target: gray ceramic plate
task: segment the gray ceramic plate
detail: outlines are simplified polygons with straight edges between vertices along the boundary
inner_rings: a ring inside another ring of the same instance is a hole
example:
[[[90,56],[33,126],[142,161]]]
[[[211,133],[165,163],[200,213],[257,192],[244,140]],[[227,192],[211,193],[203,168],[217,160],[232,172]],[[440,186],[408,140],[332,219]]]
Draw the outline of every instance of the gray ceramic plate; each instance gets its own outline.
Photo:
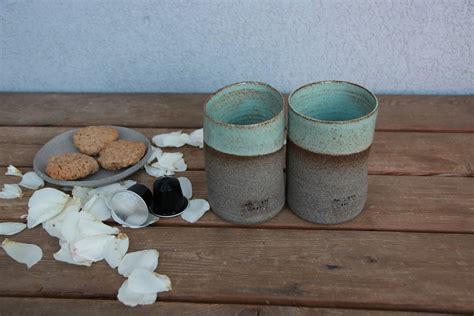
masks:
[[[131,175],[141,169],[146,163],[151,153],[151,145],[148,139],[142,134],[135,130],[123,127],[111,126],[119,130],[120,139],[140,141],[147,145],[147,152],[143,158],[136,164],[130,167],[118,170],[111,171],[100,168],[98,172],[94,174],[79,180],[70,181],[53,179],[48,176],[46,172],[46,168],[49,157],[53,155],[71,152],[79,152],[73,143],[73,135],[77,129],[74,129],[63,133],[53,138],[40,149],[35,156],[33,164],[34,171],[47,182],[56,185],[69,187],[72,186],[95,187],[101,186],[113,183],[123,179]]]

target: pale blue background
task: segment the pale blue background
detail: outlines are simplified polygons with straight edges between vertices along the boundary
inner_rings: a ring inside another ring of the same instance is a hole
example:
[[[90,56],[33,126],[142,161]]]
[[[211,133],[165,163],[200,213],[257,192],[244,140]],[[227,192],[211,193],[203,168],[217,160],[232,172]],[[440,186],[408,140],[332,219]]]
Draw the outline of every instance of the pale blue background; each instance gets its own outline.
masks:
[[[134,0],[0,0],[0,91],[11,91],[186,92],[209,92],[229,83],[244,80],[257,80],[269,83],[282,91],[287,92],[306,82],[328,79],[339,79],[357,82],[377,92],[392,93],[474,94],[473,46],[474,38],[474,1],[466,0],[357,0],[349,1],[321,0],[317,1],[267,0],[226,1],[222,0],[183,1],[169,0],[158,1]]]

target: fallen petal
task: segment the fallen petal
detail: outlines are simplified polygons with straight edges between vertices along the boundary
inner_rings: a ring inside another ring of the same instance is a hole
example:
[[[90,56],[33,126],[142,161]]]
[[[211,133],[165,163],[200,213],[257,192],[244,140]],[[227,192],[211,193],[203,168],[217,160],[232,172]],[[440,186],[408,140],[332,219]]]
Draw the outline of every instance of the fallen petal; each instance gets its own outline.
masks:
[[[147,162],[147,164],[151,164],[154,161],[160,158],[161,157],[163,152],[162,152],[161,148],[156,147],[152,146],[152,152]]]
[[[22,231],[26,228],[26,224],[22,223],[12,222],[2,222],[4,223],[0,223],[0,235],[13,235],[18,233]]]
[[[80,199],[81,203],[82,207],[83,206],[89,201],[91,197],[87,194],[93,189],[89,188],[77,186],[74,186],[72,192],[72,196]]]
[[[40,261],[43,255],[41,248],[36,245],[32,244],[23,243],[17,242],[7,239],[2,242],[2,247],[8,255],[16,261],[22,263],[26,264],[29,269],[38,262]]]
[[[125,280],[118,292],[117,297],[119,301],[128,306],[134,307],[138,305],[145,305],[152,304],[156,301],[157,297],[157,293],[145,294],[138,293],[131,291],[128,285],[128,280]]]
[[[187,164],[185,162],[183,158],[180,158],[182,159],[176,161],[174,165],[174,171],[177,172],[183,172],[187,170]]]
[[[131,291],[138,293],[147,294],[163,292],[171,290],[171,282],[169,278],[165,275],[161,275],[151,271],[144,269],[134,269],[128,279],[128,286]]]
[[[70,249],[71,248],[69,243],[63,242],[65,243],[61,243],[61,247],[59,251],[53,254],[54,259],[58,261],[65,262],[71,264],[83,266],[90,266],[92,265],[92,261],[83,259],[78,257],[74,258],[72,257]]]
[[[5,174],[5,175],[12,176],[22,177],[22,172],[14,166],[13,165],[9,165]]]
[[[23,193],[19,185],[15,184],[4,184],[3,189],[0,193],[0,198],[3,199],[10,199],[21,198],[23,195]]]
[[[47,231],[50,236],[56,237],[60,239],[64,239],[64,236],[62,234],[62,229],[65,218],[71,213],[78,213],[81,206],[79,198],[73,197],[67,203],[64,210],[56,216],[51,219],[47,221],[42,223],[43,228]]]
[[[188,198],[189,200],[192,196],[192,184],[190,180],[188,178],[184,177],[178,177],[178,181],[180,182],[181,189],[183,193],[184,197]]]
[[[102,221],[108,220],[111,216],[111,212],[108,206],[107,206],[105,198],[99,195],[95,195],[83,206],[83,211],[89,213],[99,220]]]
[[[119,233],[119,228],[109,226],[97,220],[92,220],[80,218],[77,224],[77,228],[80,236],[80,238],[96,236],[103,235],[114,235]]]
[[[201,148],[203,148],[203,130],[202,128],[194,131],[190,134],[190,138],[188,143],[189,145]]]
[[[118,267],[118,273],[127,278],[133,270],[140,268],[145,269],[150,271],[154,271],[158,264],[159,252],[154,249],[148,249],[150,250],[145,250],[133,252],[126,254],[123,258]]]
[[[32,190],[36,190],[44,186],[44,180],[37,175],[34,171],[30,171],[23,175],[22,178],[21,183],[20,181],[19,185]]]
[[[78,256],[85,259],[95,262],[99,261],[104,259],[104,248],[107,243],[115,237],[111,235],[101,235],[99,236],[88,237],[78,241],[73,244],[72,250],[72,256]]]
[[[157,135],[152,138],[152,141],[156,146],[161,147],[179,147],[183,146],[187,143],[189,142],[189,135],[181,132],[182,131],[176,131],[178,132],[174,132],[162,134]]]
[[[124,256],[128,250],[129,244],[129,239],[127,235],[123,233],[120,233],[105,245],[104,252],[104,258],[111,268],[117,268]]]
[[[166,175],[166,169],[160,168],[162,167],[157,167],[150,165],[145,165],[145,171],[146,171],[148,175],[159,178]]]
[[[191,223],[194,223],[200,219],[210,208],[209,202],[203,199],[193,199],[195,200],[190,200],[187,207],[181,215],[182,218],[187,221]]]
[[[45,188],[39,190],[34,193],[30,199],[28,204],[29,208],[28,213],[28,228],[32,228],[56,216],[63,211],[67,203],[71,198],[70,196],[58,190],[51,188]]]

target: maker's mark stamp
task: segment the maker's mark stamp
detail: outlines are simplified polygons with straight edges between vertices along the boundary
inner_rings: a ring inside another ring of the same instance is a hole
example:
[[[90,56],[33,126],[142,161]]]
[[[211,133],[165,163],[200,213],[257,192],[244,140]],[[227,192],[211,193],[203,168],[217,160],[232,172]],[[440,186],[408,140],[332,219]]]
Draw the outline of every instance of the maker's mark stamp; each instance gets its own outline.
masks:
[[[269,198],[264,199],[259,201],[247,201],[244,205],[244,211],[247,212],[261,212],[267,210],[269,202]]]
[[[332,204],[333,210],[338,211],[343,209],[349,206],[355,201],[356,195],[354,194],[341,198],[337,199],[333,199]]]

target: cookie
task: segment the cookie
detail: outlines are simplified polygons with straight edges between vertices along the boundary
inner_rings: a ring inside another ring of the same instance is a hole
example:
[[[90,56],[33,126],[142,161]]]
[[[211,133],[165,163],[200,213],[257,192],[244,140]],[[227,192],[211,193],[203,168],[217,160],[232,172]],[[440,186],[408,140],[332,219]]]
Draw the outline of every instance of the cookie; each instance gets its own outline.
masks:
[[[98,161],[103,168],[109,170],[115,170],[127,167],[136,164],[145,154],[146,150],[146,146],[143,142],[124,140],[119,140],[111,143],[104,149],[100,152],[99,156]]]
[[[81,152],[88,155],[96,155],[109,144],[115,141],[119,138],[119,132],[115,128],[104,126],[90,126],[88,127],[80,128],[74,133],[73,140],[74,144],[79,150]]]
[[[83,178],[98,171],[99,167],[97,161],[93,158],[89,156],[79,153],[67,153],[53,156],[51,156],[48,160],[46,171],[49,176],[54,179],[65,180],[74,180],[78,179]]]

